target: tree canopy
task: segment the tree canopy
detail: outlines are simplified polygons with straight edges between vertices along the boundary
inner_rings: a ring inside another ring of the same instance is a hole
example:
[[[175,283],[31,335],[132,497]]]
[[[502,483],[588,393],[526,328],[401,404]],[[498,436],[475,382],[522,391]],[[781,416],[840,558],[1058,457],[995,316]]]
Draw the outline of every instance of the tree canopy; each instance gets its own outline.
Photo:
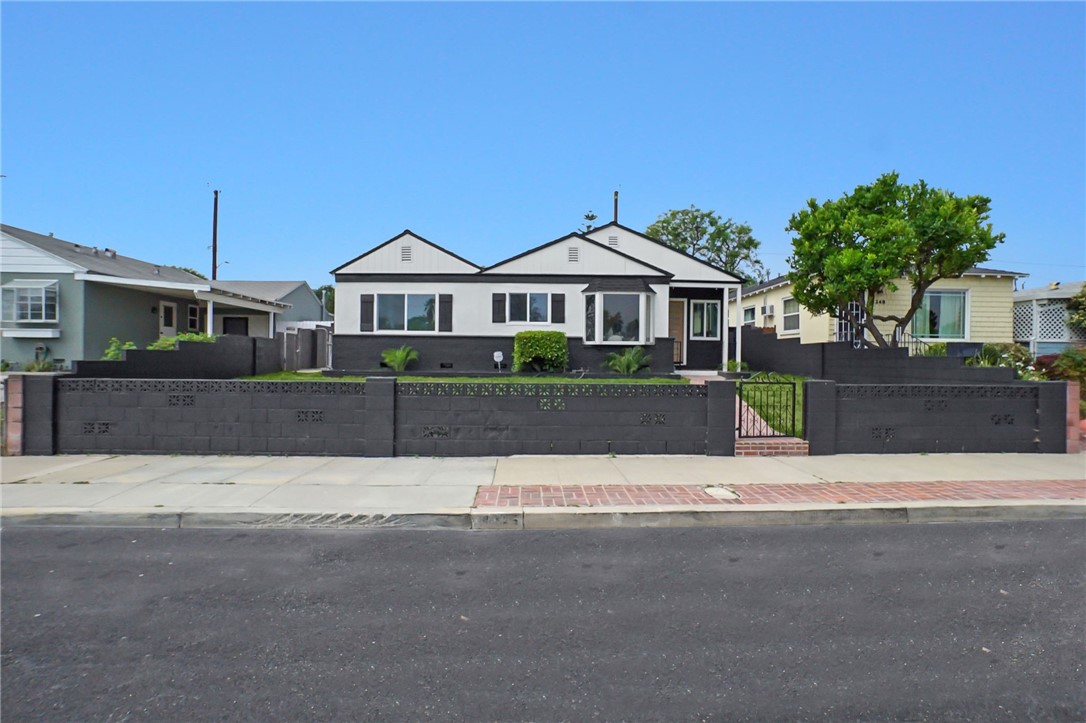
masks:
[[[334,313],[335,303],[335,286],[331,284],[325,284],[314,290],[315,295],[321,300],[326,310],[330,313]]]
[[[901,184],[897,172],[890,172],[838,199],[822,203],[810,198],[806,207],[792,216],[786,230],[794,233],[789,275],[795,300],[813,314],[830,314],[867,331],[869,340],[880,346],[895,346],[921,305],[926,291],[939,279],[954,277],[989,258],[990,251],[1005,238],[1003,233],[994,233],[989,218],[990,198],[978,195],[959,197],[950,191],[929,187],[922,179],[914,184]],[[901,281],[909,285],[910,305],[904,314],[877,313],[876,298],[880,293],[896,291]],[[887,339],[875,322],[891,322],[895,326]],[[858,302],[865,311],[863,317],[849,309],[850,302]]]
[[[702,210],[692,205],[689,209],[671,210],[661,215],[645,230],[646,234],[677,249],[688,253],[741,276],[749,283],[764,281],[768,276],[765,267],[755,254],[761,243],[752,236],[750,225],[735,223],[732,218],[724,220],[713,210]]]

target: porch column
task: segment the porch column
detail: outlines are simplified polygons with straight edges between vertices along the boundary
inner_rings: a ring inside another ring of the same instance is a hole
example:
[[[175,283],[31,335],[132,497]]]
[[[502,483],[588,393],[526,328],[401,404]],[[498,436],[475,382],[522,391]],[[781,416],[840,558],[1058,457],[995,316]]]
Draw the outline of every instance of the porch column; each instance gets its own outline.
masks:
[[[721,309],[721,319],[718,319],[722,340],[722,363],[721,370],[727,371],[729,348],[729,336],[728,332],[729,328],[729,289],[726,287],[722,289],[723,299]]]
[[[206,334],[209,336],[213,335],[214,323],[214,302],[208,299],[207,305]]]
[[[269,312],[269,331],[268,338],[275,338],[275,330],[276,312]]]
[[[743,315],[741,301],[741,292],[742,286],[741,284],[736,287],[736,317],[737,321],[736,328],[736,370],[740,372],[742,361],[742,339]]]

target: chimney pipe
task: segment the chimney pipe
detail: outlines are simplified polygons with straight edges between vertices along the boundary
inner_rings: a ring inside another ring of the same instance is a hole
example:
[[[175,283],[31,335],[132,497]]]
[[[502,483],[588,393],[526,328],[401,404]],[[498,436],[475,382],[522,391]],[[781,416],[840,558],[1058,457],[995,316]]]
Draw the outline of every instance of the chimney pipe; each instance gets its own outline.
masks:
[[[614,193],[614,223],[618,224],[618,212],[619,196],[619,192],[616,190]]]

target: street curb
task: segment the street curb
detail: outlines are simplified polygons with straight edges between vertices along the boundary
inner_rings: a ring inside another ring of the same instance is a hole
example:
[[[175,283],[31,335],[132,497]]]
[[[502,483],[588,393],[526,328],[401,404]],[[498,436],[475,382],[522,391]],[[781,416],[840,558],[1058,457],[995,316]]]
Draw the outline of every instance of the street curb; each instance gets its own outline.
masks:
[[[1086,502],[1039,502],[1020,504],[997,502],[934,506],[931,502],[890,506],[881,505],[788,508],[728,509],[653,508],[645,510],[634,508],[489,508],[426,513],[319,513],[231,511],[143,511],[7,509],[0,513],[0,527],[59,526],[210,529],[219,528],[280,529],[394,529],[529,530],[631,528],[678,528],[735,526],[843,524],[915,524],[980,521],[1033,521],[1055,519],[1086,519]]]

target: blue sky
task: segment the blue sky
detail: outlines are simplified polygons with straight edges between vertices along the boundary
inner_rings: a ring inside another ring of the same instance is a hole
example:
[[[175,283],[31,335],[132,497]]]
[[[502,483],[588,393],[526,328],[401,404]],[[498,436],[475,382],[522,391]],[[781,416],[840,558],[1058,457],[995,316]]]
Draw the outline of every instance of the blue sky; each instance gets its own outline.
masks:
[[[991,196],[993,225],[1008,236],[988,265],[1030,273],[1026,286],[1086,278],[1086,7],[1082,3],[854,4],[694,4],[54,3],[2,3],[2,43],[2,212],[3,222],[156,262],[210,270],[212,188],[220,188],[220,278],[333,280],[327,272],[407,227],[483,266],[574,231],[588,209],[609,220],[613,190],[621,191],[620,222],[642,230],[661,213],[693,204],[751,224],[771,272],[784,273],[791,242],[783,227],[808,198],[831,199],[890,170],[957,192]]]

